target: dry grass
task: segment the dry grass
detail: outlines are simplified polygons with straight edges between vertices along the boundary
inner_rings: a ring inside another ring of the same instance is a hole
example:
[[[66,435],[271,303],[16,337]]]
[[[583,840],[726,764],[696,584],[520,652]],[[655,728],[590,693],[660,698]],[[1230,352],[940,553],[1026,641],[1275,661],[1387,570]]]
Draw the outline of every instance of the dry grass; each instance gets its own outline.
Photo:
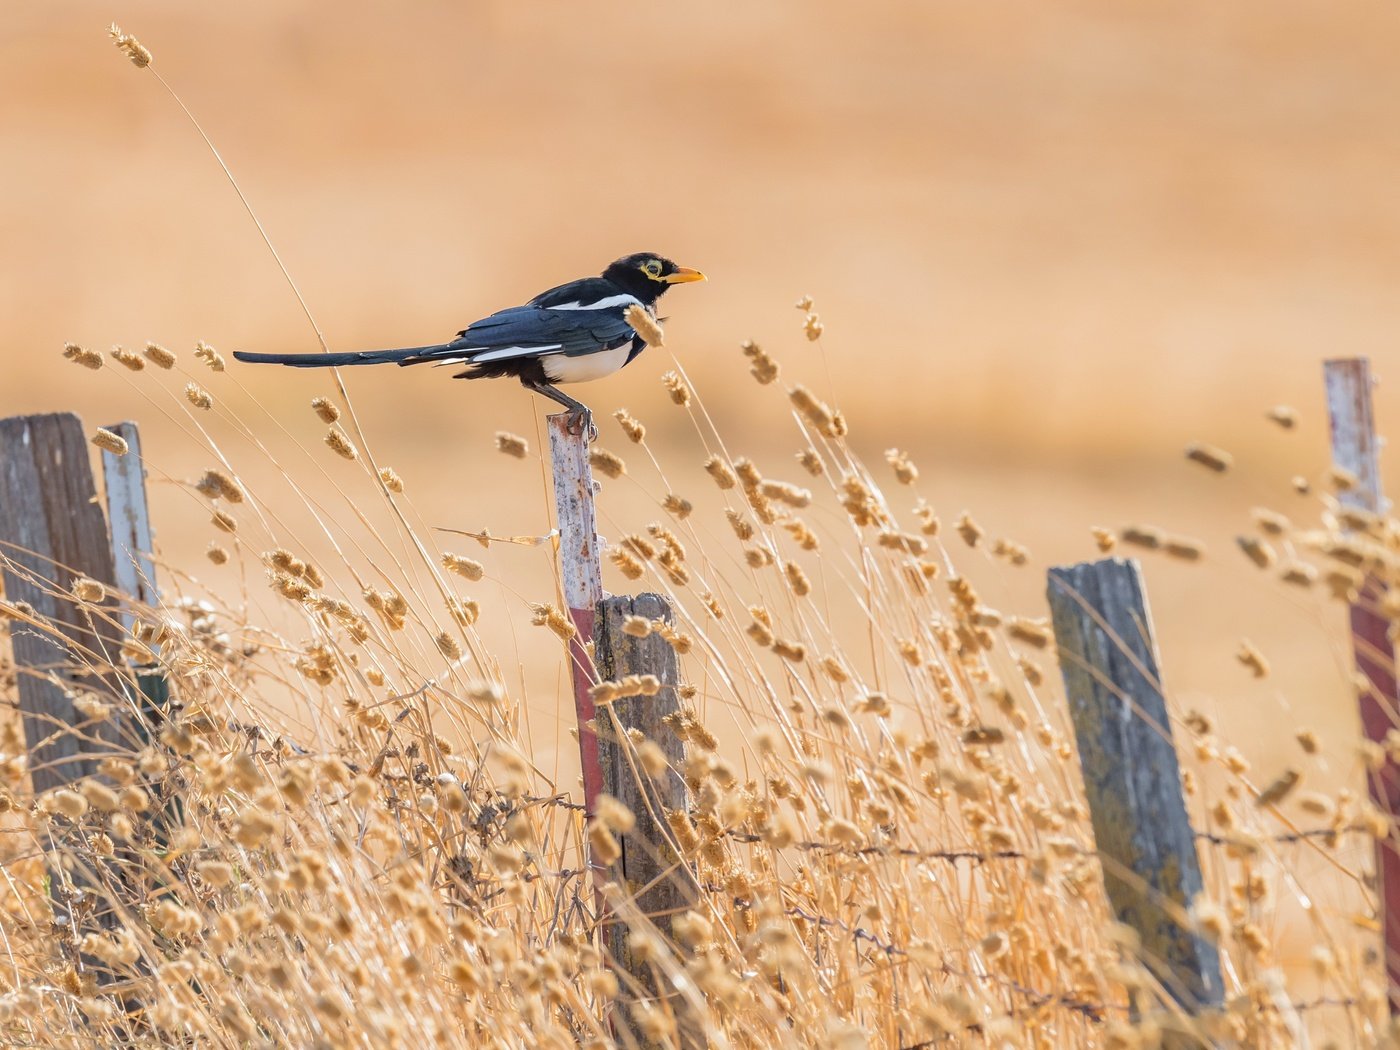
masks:
[[[752,403],[794,427],[783,467],[735,447],[710,422],[701,384],[678,367],[664,377],[666,395],[696,435],[693,457],[653,448],[642,420],[618,413],[632,462],[599,450],[594,464],[656,515],[616,522],[609,557],[630,586],[667,592],[678,614],[666,636],[682,661],[688,811],[667,814],[673,847],[694,876],[699,902],[663,936],[612,877],[595,890],[582,859],[629,823],[614,805],[587,828],[571,791],[537,761],[529,711],[567,705],[567,693],[528,696],[482,631],[500,621],[563,645],[572,629],[555,595],[519,593],[505,568],[439,549],[394,469],[379,462],[343,388],[290,428],[301,458],[285,466],[275,426],[238,415],[239,379],[205,343],[189,362],[153,343],[140,355],[67,349],[98,383],[124,382],[209,457],[202,477],[172,479],[211,527],[210,560],[233,586],[205,588],[196,566],[163,564],[165,604],[139,608],[123,655],[73,654],[95,683],[73,700],[93,741],[108,739],[97,776],[38,797],[28,788],[28,748],[15,721],[0,738],[5,892],[0,902],[0,1033],[13,1045],[411,1046],[602,1046],[630,1040],[618,1010],[652,1043],[675,1043],[671,1005],[636,1003],[602,951],[604,923],[618,923],[716,1047],[1150,1046],[1175,1029],[1225,1045],[1294,1046],[1309,1032],[1342,1045],[1389,1045],[1366,886],[1370,836],[1389,830],[1353,792],[1312,790],[1336,778],[1315,732],[1300,729],[1296,761],[1257,777],[1205,714],[1177,709],[1187,794],[1202,837],[1207,893],[1183,919],[1220,944],[1228,988],[1221,1015],[1192,1021],[1171,1007],[1130,935],[1109,920],[1069,728],[1042,622],[983,602],[973,577],[988,561],[1018,572],[1029,552],[964,513],[940,527],[912,456],[893,448],[873,470],[854,451],[840,399],[802,358],[747,345],[732,363],[757,379]],[[1354,599],[1365,571],[1394,578],[1400,524],[1343,516],[1323,484],[1308,528],[1263,511],[1243,553],[1285,584]],[[1189,563],[1202,560],[1201,544],[1153,526],[1133,526],[1117,538]],[[157,665],[175,695],[165,717],[147,718],[130,660]],[[820,356],[827,327],[806,297],[793,343]],[[93,580],[73,590],[89,615],[115,621],[117,605]],[[55,632],[32,608],[0,608],[12,631]],[[1280,948],[1279,933],[1301,923],[1313,948],[1302,961]],[[1242,674],[1268,677],[1266,654],[1239,639]],[[1232,462],[1222,450],[1199,445],[1192,458],[1220,473]],[[119,46],[144,71],[153,58],[138,41],[114,31]],[[658,773],[661,751],[634,740],[638,770]],[[503,541],[547,561],[547,535]],[[502,431],[500,451],[529,461],[529,442]]]
[[[918,466],[902,452],[871,470],[852,452],[841,411],[802,386],[766,390],[774,411],[790,413],[797,484],[733,450],[708,424],[702,393],[679,372],[665,379],[700,446],[690,462],[661,462],[634,416],[622,415],[634,452],[618,483],[643,490],[659,518],[620,531],[611,552],[631,560],[639,588],[667,592],[678,614],[667,636],[681,657],[689,812],[668,814],[674,847],[693,869],[700,902],[662,937],[614,880],[601,893],[668,988],[678,988],[714,1046],[1152,1046],[1163,1031],[1192,1027],[1225,1045],[1295,1046],[1305,1031],[1382,1046],[1380,976],[1352,922],[1368,911],[1355,846],[1383,827],[1357,797],[1307,791],[1320,746],[1306,733],[1293,766],[1257,777],[1203,714],[1183,713],[1178,729],[1208,882],[1191,920],[1221,945],[1229,1009],[1200,1023],[1176,1015],[1128,935],[1110,922],[1049,636],[1037,619],[987,607],[964,571],[971,560],[1018,565],[1016,542],[988,536],[969,514],[946,530],[920,495]],[[186,486],[247,582],[237,595],[202,594],[190,573],[169,565],[166,605],[138,609],[127,656],[154,653],[177,699],[168,721],[144,722],[131,670],[79,653],[89,670],[121,677],[122,690],[85,698],[86,729],[117,719],[131,745],[105,756],[99,777],[37,798],[26,789],[25,748],[13,724],[3,745],[6,819],[1,1030],[10,1043],[71,1047],[126,1038],[141,1045],[375,1046],[611,1045],[610,1010],[629,1009],[639,1030],[665,1045],[676,1030],[669,1008],[614,1005],[620,981],[600,949],[602,916],[581,864],[588,830],[571,793],[532,761],[526,701],[477,632],[477,617],[513,617],[567,637],[569,625],[544,594],[489,602],[473,587],[493,571],[415,527],[412,501],[386,479],[346,404],[345,426],[363,454],[349,463],[317,444],[312,412],[297,423],[313,471],[338,462],[336,486],[350,514],[306,506],[341,559],[314,563],[282,497],[268,501],[242,479],[257,469],[220,451],[239,433],[258,439],[219,394],[237,375],[205,373],[213,408],[186,399],[183,361],[168,379],[107,369],[94,382],[127,382],[195,429],[215,465]],[[1262,509],[1255,519],[1282,560],[1255,563],[1352,597],[1364,570],[1394,575],[1400,523],[1345,513],[1323,492],[1318,523],[1305,529]],[[1314,949],[1304,968],[1284,966],[1273,936],[1301,906]],[[1347,911],[1314,908],[1306,871],[1332,888],[1338,874],[1352,881]],[[91,616],[116,616],[101,587],[74,589]],[[30,610],[9,607],[10,630],[53,631]],[[379,501],[397,525],[366,530],[363,509]],[[659,516],[678,491],[694,501],[692,514]],[[654,767],[659,752],[636,740],[638,769]],[[1246,641],[1239,657],[1258,675],[1268,667]],[[1147,1015],[1130,1018],[1130,991]]]

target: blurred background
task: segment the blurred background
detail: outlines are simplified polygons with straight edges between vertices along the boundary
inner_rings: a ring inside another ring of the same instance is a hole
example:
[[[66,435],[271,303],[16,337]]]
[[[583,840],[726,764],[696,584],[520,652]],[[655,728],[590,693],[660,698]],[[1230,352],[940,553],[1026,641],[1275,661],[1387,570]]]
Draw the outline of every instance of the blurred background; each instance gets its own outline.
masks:
[[[1269,580],[1233,549],[1254,505],[1307,520],[1319,507],[1290,488],[1295,473],[1316,478],[1327,463],[1321,360],[1366,354],[1390,384],[1377,390],[1381,426],[1397,417],[1395,333],[1400,329],[1400,119],[1400,10],[1389,4],[1107,2],[648,4],[419,3],[405,7],[256,0],[235,4],[11,3],[0,48],[0,307],[9,369],[0,414],[71,408],[93,423],[131,416],[142,423],[157,482],[160,543],[171,562],[198,565],[211,535],[203,505],[178,483],[209,464],[173,398],[148,401],[139,383],[78,371],[57,356],[66,339],[98,349],[155,340],[185,355],[200,338],[223,350],[316,350],[315,335],[221,172],[171,97],[114,50],[103,29],[112,17],[141,40],[224,155],[335,350],[426,343],[630,251],[657,250],[711,277],[667,296],[668,346],[581,393],[602,417],[604,444],[628,451],[607,413],[626,404],[694,475],[703,456],[688,418],[671,407],[657,377],[680,360],[731,447],[792,478],[793,433],[778,400],[746,378],[737,344],[752,337],[851,418],[854,444],[875,464],[888,446],[907,448],[923,470],[922,489],[948,523],[964,510],[1033,551],[1027,568],[982,567],[992,603],[1040,616],[1045,565],[1096,557],[1089,527],[1146,522],[1203,539],[1208,555],[1197,567],[1145,558],[1169,686],[1179,705],[1211,711],[1267,781],[1295,758],[1294,731],[1307,724],[1323,734],[1334,784],[1359,783],[1352,746],[1357,730],[1340,607]],[[378,457],[401,471],[423,522],[507,534],[548,530],[540,471],[491,450],[497,429],[536,437],[542,404],[510,384],[454,384],[440,370],[347,370],[346,383]],[[325,460],[309,397],[334,392],[328,375],[236,366],[207,381],[224,408],[273,414],[260,431],[275,451],[303,443]],[[548,561],[537,552],[492,549],[490,569],[508,598],[548,599]],[[1189,440],[1209,440],[1236,453],[1236,470],[1218,478],[1182,459]],[[558,666],[549,661],[531,715],[559,729]],[[1256,682],[1233,656],[1246,636],[1273,662],[1273,675]],[[603,495],[614,536],[655,514]],[[803,338],[797,297],[811,294],[827,331],[818,346]],[[539,642],[510,628],[498,641],[532,669]],[[1287,433],[1264,419],[1275,403],[1296,406],[1300,426]],[[250,459],[242,468],[253,487],[278,471]]]

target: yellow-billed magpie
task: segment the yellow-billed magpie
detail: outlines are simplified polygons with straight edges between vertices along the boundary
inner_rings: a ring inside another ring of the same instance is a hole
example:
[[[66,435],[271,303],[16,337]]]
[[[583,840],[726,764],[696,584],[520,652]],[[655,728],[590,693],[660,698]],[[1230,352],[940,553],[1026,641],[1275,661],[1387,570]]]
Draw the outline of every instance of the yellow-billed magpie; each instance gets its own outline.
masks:
[[[590,420],[587,407],[558,390],[556,384],[586,382],[612,374],[632,361],[646,345],[625,318],[628,307],[639,306],[655,316],[655,302],[673,284],[705,280],[704,274],[652,253],[634,253],[611,263],[600,276],[579,279],[547,290],[521,306],[504,309],[469,325],[450,342],[419,347],[342,353],[270,354],[234,351],[235,358],[245,362],[282,364],[293,367],[321,367],[391,363],[406,365],[425,363],[470,366],[453,378],[517,377],[525,387],[551,399],[570,410],[572,426],[581,428]]]

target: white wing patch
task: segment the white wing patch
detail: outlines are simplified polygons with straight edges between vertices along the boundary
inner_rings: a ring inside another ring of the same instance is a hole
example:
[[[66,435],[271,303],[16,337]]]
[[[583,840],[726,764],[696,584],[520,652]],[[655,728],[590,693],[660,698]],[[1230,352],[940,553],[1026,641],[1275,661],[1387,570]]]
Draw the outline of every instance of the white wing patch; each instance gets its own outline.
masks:
[[[577,310],[584,311],[601,310],[630,305],[641,305],[640,301],[635,297],[629,294],[613,295],[591,303],[584,304],[577,301],[548,307],[551,310]]]
[[[562,349],[562,344],[550,344],[552,345],[526,347],[516,346],[491,349],[484,353],[474,354],[469,348],[464,353],[472,356],[466,359],[474,363],[481,363],[543,354]]]

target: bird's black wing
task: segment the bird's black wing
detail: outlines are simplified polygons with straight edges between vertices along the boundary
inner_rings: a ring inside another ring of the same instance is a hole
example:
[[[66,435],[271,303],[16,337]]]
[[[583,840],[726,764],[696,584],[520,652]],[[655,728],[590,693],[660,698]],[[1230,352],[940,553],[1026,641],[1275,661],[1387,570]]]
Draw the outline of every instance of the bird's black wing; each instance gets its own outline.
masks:
[[[576,356],[615,348],[635,338],[635,333],[624,317],[625,309],[640,302],[605,279],[595,277],[572,282],[546,291],[525,305],[501,310],[468,326],[451,342],[402,360],[402,364],[432,363],[486,365],[558,354]]]
[[[603,303],[618,302],[624,306],[637,301],[609,280],[601,277],[589,277],[565,283],[541,293],[529,301],[527,305],[555,309],[572,307],[585,308]]]

